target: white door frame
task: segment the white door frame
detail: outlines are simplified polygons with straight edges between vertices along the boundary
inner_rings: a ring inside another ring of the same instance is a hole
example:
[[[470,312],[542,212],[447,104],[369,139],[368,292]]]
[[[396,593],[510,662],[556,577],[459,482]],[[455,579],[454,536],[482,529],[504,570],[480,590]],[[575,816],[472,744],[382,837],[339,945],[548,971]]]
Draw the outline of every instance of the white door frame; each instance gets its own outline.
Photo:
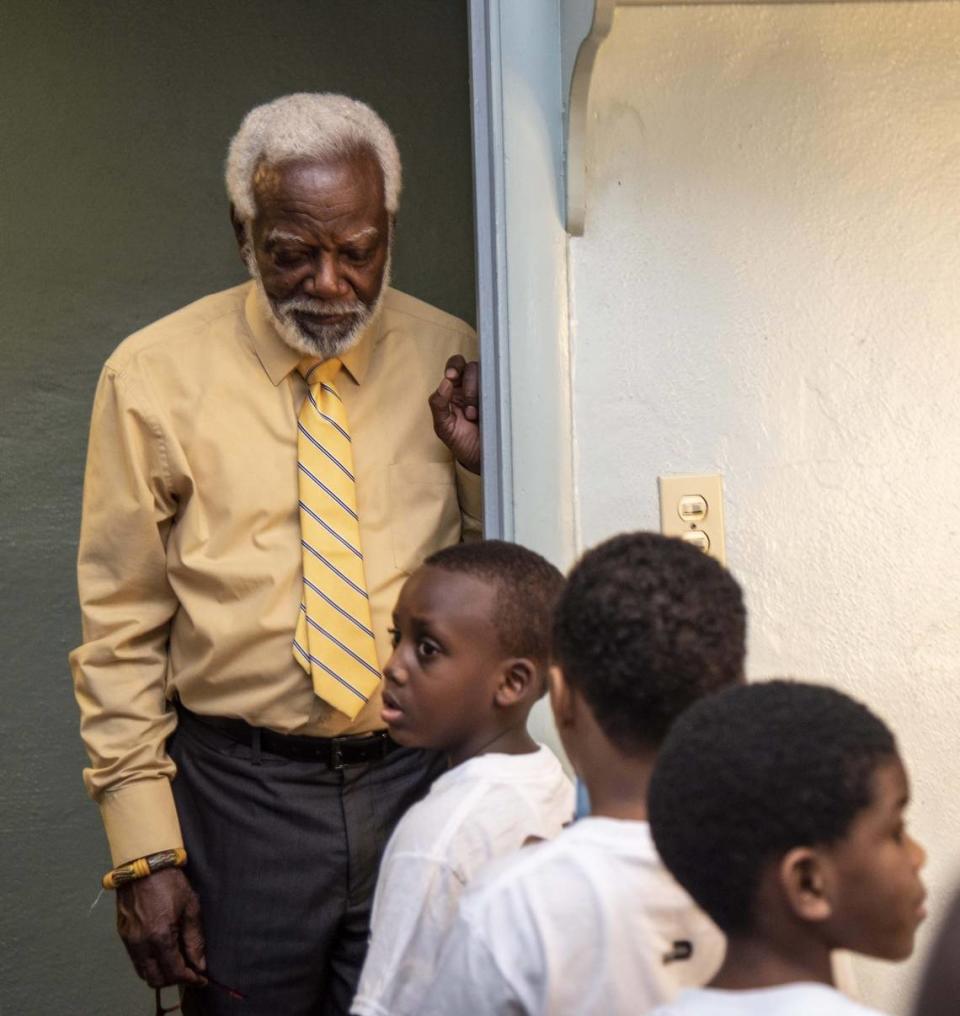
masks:
[[[486,537],[512,539],[514,534],[512,503],[512,466],[510,434],[510,407],[507,344],[508,335],[504,188],[502,102],[499,37],[499,4],[490,0],[469,0],[471,93],[472,101],[477,307],[477,326],[480,346],[483,449],[484,528]]]
[[[565,568],[575,551],[568,333],[567,248],[563,192],[563,98],[560,49],[561,15],[558,0],[469,0],[478,291],[477,309],[482,365],[481,399],[484,437],[485,526],[487,535],[522,542]]]

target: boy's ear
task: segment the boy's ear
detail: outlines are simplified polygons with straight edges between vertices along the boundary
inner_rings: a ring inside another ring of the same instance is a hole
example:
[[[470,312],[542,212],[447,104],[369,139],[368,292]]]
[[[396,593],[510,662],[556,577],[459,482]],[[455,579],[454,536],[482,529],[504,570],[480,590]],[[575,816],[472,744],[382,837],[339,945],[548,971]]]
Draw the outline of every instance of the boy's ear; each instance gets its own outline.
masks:
[[[525,658],[513,658],[507,660],[502,664],[500,680],[496,689],[494,702],[501,707],[509,707],[530,696],[539,697],[540,691],[540,677],[537,666],[530,660]]]
[[[817,923],[828,920],[833,914],[833,903],[830,890],[831,881],[822,854],[810,847],[797,847],[788,852],[782,859],[779,866],[779,882],[789,908],[800,919],[806,922]]]

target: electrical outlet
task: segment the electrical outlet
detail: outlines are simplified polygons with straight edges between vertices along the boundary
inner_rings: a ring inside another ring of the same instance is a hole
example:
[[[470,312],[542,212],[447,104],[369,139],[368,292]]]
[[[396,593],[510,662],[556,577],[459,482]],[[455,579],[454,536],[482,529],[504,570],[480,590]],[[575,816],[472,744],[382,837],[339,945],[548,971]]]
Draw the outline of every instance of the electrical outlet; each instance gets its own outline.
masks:
[[[680,538],[692,544],[725,564],[725,547],[723,517],[723,498],[722,475],[670,475],[658,477],[660,501],[661,532],[665,535]]]

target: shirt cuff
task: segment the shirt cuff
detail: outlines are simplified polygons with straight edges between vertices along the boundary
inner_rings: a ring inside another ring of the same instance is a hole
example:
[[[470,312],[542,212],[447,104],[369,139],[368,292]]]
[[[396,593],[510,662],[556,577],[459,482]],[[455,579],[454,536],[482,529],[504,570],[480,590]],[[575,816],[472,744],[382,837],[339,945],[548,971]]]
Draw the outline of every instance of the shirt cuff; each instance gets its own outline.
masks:
[[[459,505],[464,519],[464,534],[475,531],[478,535],[482,534],[483,502],[483,492],[481,476],[469,471],[458,462],[455,463]]]
[[[357,995],[353,1000],[349,1011],[352,1016],[390,1016],[390,1011],[374,1000]]]
[[[99,802],[114,867],[159,851],[183,847],[182,835],[169,779],[161,778],[137,781],[104,793]]]

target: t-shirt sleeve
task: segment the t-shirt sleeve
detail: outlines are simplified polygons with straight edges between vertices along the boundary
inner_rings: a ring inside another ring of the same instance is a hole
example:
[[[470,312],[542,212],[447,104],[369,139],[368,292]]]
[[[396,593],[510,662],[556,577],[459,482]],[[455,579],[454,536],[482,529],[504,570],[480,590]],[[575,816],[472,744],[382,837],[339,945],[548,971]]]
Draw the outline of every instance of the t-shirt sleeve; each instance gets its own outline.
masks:
[[[453,1014],[465,1014],[482,1013],[486,1016],[521,1016],[527,1011],[499,964],[483,933],[460,914],[454,924],[441,951],[436,970],[436,976],[419,1011],[425,1016],[449,1016]]]
[[[372,913],[370,946],[350,1012],[362,1016],[396,1016],[418,1013],[425,992],[434,979],[437,961],[444,940],[455,919],[457,907],[465,883],[446,861],[415,855],[399,853],[386,858],[380,874]]]

